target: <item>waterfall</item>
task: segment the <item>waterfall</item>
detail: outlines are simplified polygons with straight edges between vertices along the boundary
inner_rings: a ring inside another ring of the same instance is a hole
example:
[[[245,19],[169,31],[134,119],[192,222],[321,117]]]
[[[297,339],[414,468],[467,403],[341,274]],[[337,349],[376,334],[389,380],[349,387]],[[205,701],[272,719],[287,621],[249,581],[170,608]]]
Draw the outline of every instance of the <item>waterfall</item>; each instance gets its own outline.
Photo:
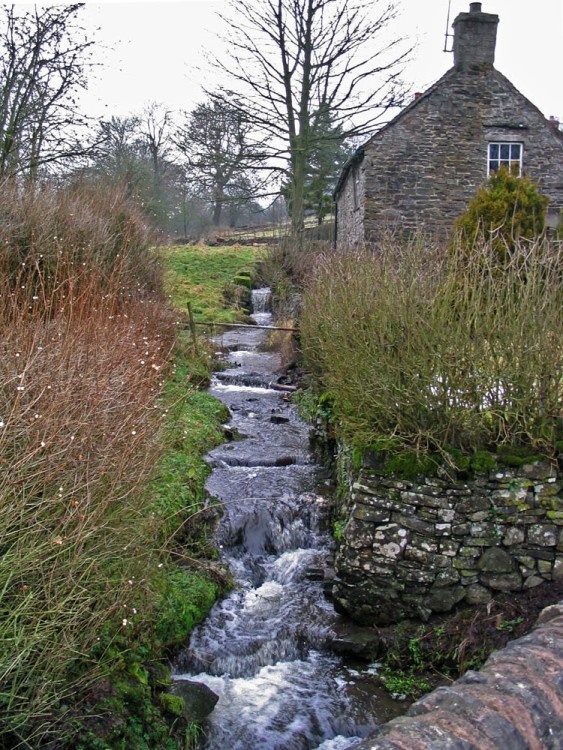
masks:
[[[253,289],[251,295],[253,313],[257,314],[270,313],[271,309],[270,305],[271,299],[271,292],[270,288],[266,287],[265,288]]]

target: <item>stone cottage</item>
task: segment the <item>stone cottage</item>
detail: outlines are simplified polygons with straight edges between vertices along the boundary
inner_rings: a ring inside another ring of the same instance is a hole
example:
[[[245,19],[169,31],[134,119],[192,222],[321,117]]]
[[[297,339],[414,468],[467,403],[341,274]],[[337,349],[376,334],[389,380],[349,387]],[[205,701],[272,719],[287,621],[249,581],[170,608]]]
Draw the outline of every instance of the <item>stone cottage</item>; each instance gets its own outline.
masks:
[[[482,12],[480,2],[472,2],[468,13],[460,13],[454,21],[453,67],[427,91],[416,95],[412,102],[354,153],[345,165],[335,190],[336,212],[335,240],[338,246],[376,240],[385,229],[407,233],[418,230],[444,235],[451,229],[454,219],[462,213],[478,188],[493,171],[504,165],[534,180],[549,198],[548,225],[556,225],[563,205],[563,135],[554,119],[549,120],[493,66],[498,22],[498,15]]]

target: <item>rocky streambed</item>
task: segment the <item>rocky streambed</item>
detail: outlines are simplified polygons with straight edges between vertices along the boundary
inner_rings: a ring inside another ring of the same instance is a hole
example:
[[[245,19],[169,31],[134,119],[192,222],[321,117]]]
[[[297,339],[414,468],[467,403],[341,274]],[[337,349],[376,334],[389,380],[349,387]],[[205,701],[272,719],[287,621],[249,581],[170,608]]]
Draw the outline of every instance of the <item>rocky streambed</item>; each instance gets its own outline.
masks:
[[[336,613],[327,593],[326,571],[330,569],[333,544],[328,529],[330,499],[324,476],[309,451],[309,428],[298,417],[295,407],[277,383],[282,367],[278,353],[263,350],[268,333],[261,329],[244,329],[227,332],[215,342],[224,351],[228,367],[214,378],[210,392],[226,404],[232,416],[227,429],[237,438],[213,450],[207,458],[213,469],[206,490],[223,505],[223,516],[217,533],[223,562],[229,566],[237,585],[229,595],[216,604],[206,621],[195,630],[187,647],[178,657],[175,673],[176,690],[193,694],[193,682],[203,684],[219,698],[206,721],[204,747],[208,750],[340,750],[351,747],[378,725],[401,711],[401,704],[391,700],[376,680],[377,664],[338,655],[337,650],[369,650],[364,637]],[[253,296],[255,321],[265,326],[272,321],[267,308],[268,290],[256,290]]]

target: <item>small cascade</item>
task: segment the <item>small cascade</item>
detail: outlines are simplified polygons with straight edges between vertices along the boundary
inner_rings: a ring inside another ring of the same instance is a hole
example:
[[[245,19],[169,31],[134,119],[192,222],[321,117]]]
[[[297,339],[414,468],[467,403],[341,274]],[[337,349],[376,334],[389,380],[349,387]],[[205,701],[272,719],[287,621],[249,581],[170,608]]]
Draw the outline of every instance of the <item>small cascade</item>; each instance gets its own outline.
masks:
[[[252,306],[252,310],[254,314],[258,314],[271,313],[271,289],[266,287],[252,290],[251,296]]]
[[[281,371],[281,361],[276,353],[260,351],[267,332],[246,329],[228,333],[227,374],[213,380],[210,392],[225,403],[230,411],[232,432],[242,437],[213,449],[206,459],[213,468],[206,490],[223,504],[223,516],[217,533],[222,559],[229,567],[237,585],[231,593],[215,605],[205,622],[193,631],[189,644],[177,660],[175,679],[202,682],[220,697],[206,724],[204,750],[343,750],[351,747],[378,723],[376,706],[382,692],[375,686],[369,665],[350,665],[326,647],[340,618],[324,594],[323,572],[330,563],[332,540],[328,532],[330,503],[325,495],[320,469],[309,454],[309,428],[300,420],[286,394],[267,387]],[[267,325],[271,318],[269,288],[253,290],[254,319]]]

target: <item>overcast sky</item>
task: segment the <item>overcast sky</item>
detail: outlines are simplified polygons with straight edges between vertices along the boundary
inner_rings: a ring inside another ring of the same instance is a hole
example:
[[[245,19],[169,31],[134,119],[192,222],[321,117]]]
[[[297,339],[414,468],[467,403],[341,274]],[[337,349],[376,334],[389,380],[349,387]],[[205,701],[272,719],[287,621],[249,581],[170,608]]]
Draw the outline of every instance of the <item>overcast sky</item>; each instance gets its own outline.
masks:
[[[215,13],[225,9],[227,0],[185,0],[176,2],[87,2],[83,18],[90,29],[100,28],[95,36],[105,47],[99,58],[105,63],[83,100],[84,108],[97,117],[121,116],[141,110],[147,102],[159,102],[174,110],[189,110],[202,99],[201,84],[210,80],[205,61],[205,51],[220,54],[220,44],[216,36],[221,27]],[[495,66],[547,116],[554,115],[563,120],[563,0],[483,0],[483,11],[500,15]],[[405,76],[413,91],[424,91],[452,65],[452,54],[443,52],[449,0],[402,0],[397,2],[401,15],[395,26],[388,29],[390,35],[406,35],[418,44]],[[469,10],[469,0],[451,0],[450,26],[457,13]]]

